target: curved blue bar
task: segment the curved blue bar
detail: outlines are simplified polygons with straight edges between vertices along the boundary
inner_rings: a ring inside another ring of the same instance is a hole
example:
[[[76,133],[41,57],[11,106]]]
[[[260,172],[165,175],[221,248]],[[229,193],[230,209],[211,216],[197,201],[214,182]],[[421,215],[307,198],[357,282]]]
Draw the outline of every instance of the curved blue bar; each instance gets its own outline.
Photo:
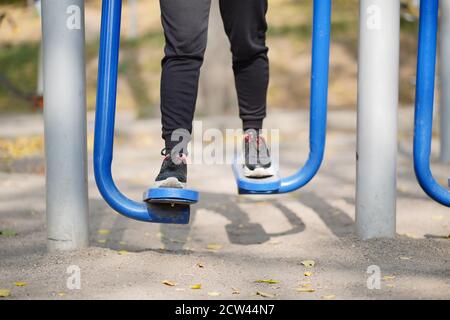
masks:
[[[414,167],[417,179],[420,185],[423,189],[431,198],[445,206],[450,206],[450,191],[438,184],[433,177],[430,167],[430,160],[432,137],[433,111],[435,83],[436,51],[438,23],[439,0],[428,0],[426,1],[421,1],[420,12],[419,39],[417,70],[415,117],[414,146]]]
[[[120,41],[120,32],[122,0],[103,0],[99,61],[98,82],[97,102],[95,126],[94,153],[94,167],[96,182],[99,190],[106,202],[116,211],[130,218],[141,221],[161,223],[175,223],[184,224],[189,222],[189,207],[187,206],[168,212],[162,207],[157,207],[141,202],[137,202],[128,198],[120,192],[113,181],[111,169],[113,154],[114,130],[116,102],[118,65]]]
[[[310,153],[306,163],[298,172],[291,176],[282,179],[280,188],[278,193],[285,193],[294,191],[304,186],[311,181],[318,171],[321,165],[324,154],[326,138],[327,116],[328,92],[329,64],[330,39],[331,21],[331,9],[332,5],[331,0],[314,0],[312,52],[311,89],[310,118]]]

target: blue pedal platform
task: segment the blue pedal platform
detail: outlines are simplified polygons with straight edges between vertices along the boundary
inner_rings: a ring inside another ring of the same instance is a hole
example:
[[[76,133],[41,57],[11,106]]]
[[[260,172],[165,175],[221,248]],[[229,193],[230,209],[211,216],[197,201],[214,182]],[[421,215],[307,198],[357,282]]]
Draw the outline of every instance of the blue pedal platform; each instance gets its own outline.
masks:
[[[189,205],[183,205],[167,203],[147,203],[147,209],[152,218],[151,222],[155,223],[174,224],[188,224],[190,220],[190,209],[191,209]]]
[[[244,175],[244,168],[243,161],[240,161],[240,157],[236,157],[234,162],[232,166],[238,189],[239,194],[270,194],[277,193],[280,188],[281,184],[281,180],[280,176],[278,172],[278,168],[273,165],[274,172],[275,172],[274,176],[265,178],[249,178]]]
[[[188,206],[197,203],[199,199],[199,193],[195,190],[176,188],[151,188],[144,193],[143,201],[152,204],[164,204],[177,205]]]

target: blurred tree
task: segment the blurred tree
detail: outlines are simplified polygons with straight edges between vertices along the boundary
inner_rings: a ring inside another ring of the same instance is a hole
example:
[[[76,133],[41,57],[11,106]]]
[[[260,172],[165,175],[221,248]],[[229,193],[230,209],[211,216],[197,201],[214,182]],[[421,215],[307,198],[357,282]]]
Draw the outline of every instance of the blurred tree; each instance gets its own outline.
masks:
[[[128,0],[129,20],[128,37],[132,39],[136,39],[138,36],[138,0]]]
[[[419,14],[420,0],[401,0],[402,11],[402,15],[406,20],[411,22],[416,21],[418,20]]]
[[[0,5],[4,5],[6,4],[10,5],[13,4],[19,6],[24,6],[28,4],[28,0],[0,0]]]

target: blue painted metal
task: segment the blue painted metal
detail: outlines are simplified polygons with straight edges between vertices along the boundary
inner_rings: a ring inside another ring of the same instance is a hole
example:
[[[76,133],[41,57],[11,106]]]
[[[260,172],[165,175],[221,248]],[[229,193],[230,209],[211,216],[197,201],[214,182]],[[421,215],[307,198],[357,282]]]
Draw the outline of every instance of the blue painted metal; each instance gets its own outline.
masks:
[[[430,166],[430,160],[432,137],[433,111],[435,84],[436,51],[438,24],[439,0],[428,0],[421,2],[420,10],[419,39],[417,70],[416,95],[415,116],[414,147],[414,169],[419,183],[427,195],[436,201],[446,206],[450,206],[450,191],[439,184],[433,177]]]
[[[148,222],[163,223],[185,224],[189,223],[190,209],[188,205],[178,206],[149,204],[144,202],[137,202],[128,198],[119,191],[114,182],[111,169],[113,154],[114,130],[117,89],[117,80],[120,38],[122,0],[103,0],[99,61],[97,102],[94,147],[94,167],[96,182],[99,190],[106,202],[115,210],[125,216],[136,220]]]
[[[286,193],[294,191],[304,186],[312,180],[320,168],[324,155],[326,138],[327,116],[328,85],[329,71],[330,34],[331,26],[331,12],[332,4],[331,0],[314,0],[313,19],[312,52],[311,91],[310,116],[310,151],[309,156],[305,164],[298,172],[288,177],[281,179],[280,185],[277,190],[268,190],[272,188],[270,180],[268,180],[268,185],[264,187],[264,183],[250,184],[249,180],[237,175],[236,178],[240,193],[249,193],[253,194],[264,193]]]
[[[175,188],[152,188],[144,193],[144,199],[143,197],[144,202],[157,203],[183,204],[192,204],[198,202],[199,198],[199,195],[197,191],[187,189]]]

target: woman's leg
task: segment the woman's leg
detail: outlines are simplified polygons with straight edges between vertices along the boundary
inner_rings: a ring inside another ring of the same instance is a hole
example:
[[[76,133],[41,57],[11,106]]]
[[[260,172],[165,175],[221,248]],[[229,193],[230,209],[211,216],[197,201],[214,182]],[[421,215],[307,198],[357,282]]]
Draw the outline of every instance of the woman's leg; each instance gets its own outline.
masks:
[[[240,116],[243,122],[243,126],[244,130],[249,129],[261,130],[263,121],[266,115],[266,105],[269,76],[269,70],[268,49],[266,45],[266,37],[267,27],[266,16],[268,5],[267,0],[220,0],[220,7],[225,29],[231,44],[231,49],[233,56],[233,67],[238,98],[239,102]]]
[[[172,149],[179,141],[171,141],[172,132],[178,129],[185,129],[190,133],[192,129],[192,124],[198,92],[198,85],[200,70],[202,64],[207,41],[208,22],[210,9],[210,0],[160,0],[161,16],[166,41],[165,56],[162,61],[161,98],[162,128],[162,135],[168,149]]]

